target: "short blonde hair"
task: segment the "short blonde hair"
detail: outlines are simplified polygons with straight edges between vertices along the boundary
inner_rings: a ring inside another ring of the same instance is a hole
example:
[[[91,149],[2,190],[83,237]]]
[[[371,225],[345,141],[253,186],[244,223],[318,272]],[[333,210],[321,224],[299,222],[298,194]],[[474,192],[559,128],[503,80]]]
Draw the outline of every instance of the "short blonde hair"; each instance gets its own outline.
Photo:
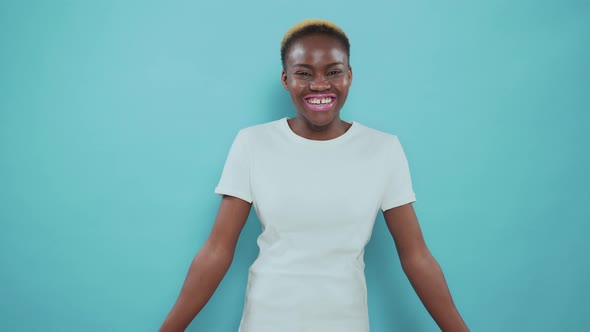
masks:
[[[329,35],[340,41],[345,49],[347,54],[347,57],[350,58],[350,44],[347,36],[343,30],[334,23],[327,20],[319,19],[306,19],[295,24],[286,32],[281,43],[281,61],[284,69],[287,53],[294,42],[305,36],[318,33]]]

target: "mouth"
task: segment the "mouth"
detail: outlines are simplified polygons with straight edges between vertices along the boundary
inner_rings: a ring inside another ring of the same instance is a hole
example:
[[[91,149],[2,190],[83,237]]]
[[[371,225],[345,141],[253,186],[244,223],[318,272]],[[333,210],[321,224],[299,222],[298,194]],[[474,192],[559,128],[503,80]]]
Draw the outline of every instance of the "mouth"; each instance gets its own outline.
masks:
[[[335,94],[309,94],[311,95],[306,95],[303,99],[305,103],[312,111],[316,111],[320,112],[322,111],[326,111],[332,108],[335,103],[336,99],[337,99]]]

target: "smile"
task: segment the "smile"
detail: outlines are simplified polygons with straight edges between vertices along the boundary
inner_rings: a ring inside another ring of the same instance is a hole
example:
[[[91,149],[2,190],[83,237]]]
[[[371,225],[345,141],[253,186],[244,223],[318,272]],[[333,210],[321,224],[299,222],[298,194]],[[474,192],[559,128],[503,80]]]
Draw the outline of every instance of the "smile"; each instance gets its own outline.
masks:
[[[332,94],[311,94],[313,95],[308,95],[303,98],[307,106],[313,111],[326,111],[330,109],[334,104],[336,100],[336,95]]]

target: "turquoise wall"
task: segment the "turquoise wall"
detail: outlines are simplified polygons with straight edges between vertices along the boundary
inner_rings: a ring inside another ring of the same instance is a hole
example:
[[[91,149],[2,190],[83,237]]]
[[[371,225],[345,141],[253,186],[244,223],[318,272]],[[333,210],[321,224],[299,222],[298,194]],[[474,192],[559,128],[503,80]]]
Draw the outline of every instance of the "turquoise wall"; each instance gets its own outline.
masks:
[[[351,37],[354,80],[342,118],[399,135],[409,160],[417,196],[415,207],[428,244],[443,268],[455,301],[472,331],[580,331],[589,329],[590,266],[588,262],[590,222],[590,159],[588,149],[590,73],[590,2],[571,0],[537,1],[308,1],[204,2],[200,1],[0,1],[0,331],[156,331],[176,298],[191,259],[208,235],[220,199],[213,192],[233,138],[240,128],[295,114],[289,98],[280,85],[279,43],[284,32],[294,23],[306,17],[323,17],[339,23]],[[366,257],[372,331],[437,331],[400,269],[393,244],[380,215]],[[240,319],[248,267],[258,254],[255,240],[260,228],[253,212],[239,241],[235,262],[211,301],[188,331],[235,332]]]

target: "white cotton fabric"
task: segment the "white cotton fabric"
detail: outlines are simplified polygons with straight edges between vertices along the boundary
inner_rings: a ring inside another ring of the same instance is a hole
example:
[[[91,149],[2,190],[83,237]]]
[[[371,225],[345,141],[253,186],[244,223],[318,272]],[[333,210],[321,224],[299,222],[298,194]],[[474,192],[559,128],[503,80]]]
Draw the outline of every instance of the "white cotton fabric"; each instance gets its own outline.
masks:
[[[250,268],[240,332],[369,332],[366,283],[364,272],[364,249],[370,237],[378,211],[392,208],[415,201],[407,160],[397,136],[371,129],[354,121],[346,133],[334,139],[325,141],[309,140],[295,134],[284,119],[240,130],[232,146],[219,183],[215,190],[217,194],[235,196],[253,204],[263,229],[257,241],[260,248],[259,256]]]

